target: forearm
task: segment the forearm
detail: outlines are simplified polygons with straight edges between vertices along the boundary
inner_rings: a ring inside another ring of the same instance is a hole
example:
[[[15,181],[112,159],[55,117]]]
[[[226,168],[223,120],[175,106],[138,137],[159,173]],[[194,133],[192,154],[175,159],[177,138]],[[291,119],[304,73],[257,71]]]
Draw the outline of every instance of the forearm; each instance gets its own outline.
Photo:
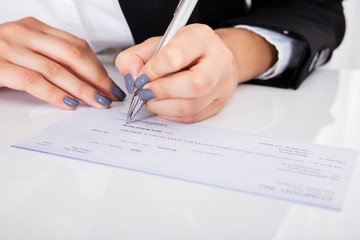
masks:
[[[304,42],[304,50],[297,53],[298,58],[298,63],[288,68],[280,76],[264,81],[251,81],[257,84],[289,88],[297,88],[306,77],[318,66],[322,65],[330,59],[332,52],[340,43],[344,35],[345,23],[342,9],[341,0],[320,0],[314,1],[310,0],[298,1],[277,1],[277,3],[272,3],[262,0],[254,1],[252,10],[247,13],[227,21],[223,26],[233,27],[239,25],[255,26],[272,30]]]

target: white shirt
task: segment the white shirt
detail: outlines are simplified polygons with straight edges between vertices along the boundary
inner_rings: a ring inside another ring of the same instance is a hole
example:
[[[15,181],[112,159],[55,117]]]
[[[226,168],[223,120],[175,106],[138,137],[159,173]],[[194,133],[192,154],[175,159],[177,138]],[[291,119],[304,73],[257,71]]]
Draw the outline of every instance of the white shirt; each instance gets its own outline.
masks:
[[[49,25],[63,30],[84,39],[88,42],[95,53],[102,51],[109,48],[117,48],[124,49],[135,44],[129,27],[119,4],[117,0],[105,0],[101,1],[95,0],[13,0],[9,1],[0,1],[0,23],[17,20],[28,16],[32,16]],[[278,51],[278,62],[268,71],[259,77],[259,79],[266,79],[271,78],[280,74],[287,68],[292,57],[293,49],[297,41],[285,35],[270,30],[254,27],[240,25],[235,27],[248,29],[262,36],[269,42],[275,46]]]

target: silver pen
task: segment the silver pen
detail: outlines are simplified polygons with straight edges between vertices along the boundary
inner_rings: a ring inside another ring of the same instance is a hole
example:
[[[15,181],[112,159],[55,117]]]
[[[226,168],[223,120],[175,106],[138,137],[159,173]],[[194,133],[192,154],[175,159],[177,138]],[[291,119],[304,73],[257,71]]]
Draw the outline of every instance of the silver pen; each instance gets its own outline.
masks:
[[[196,5],[198,0],[180,0],[180,1],[175,11],[174,16],[165,33],[153,56],[157,54],[161,48],[165,46],[181,28],[185,26],[191,15]],[[129,108],[127,118],[127,123],[129,123],[135,116],[141,108],[145,103],[145,101],[141,100],[138,96],[139,89],[136,89]]]

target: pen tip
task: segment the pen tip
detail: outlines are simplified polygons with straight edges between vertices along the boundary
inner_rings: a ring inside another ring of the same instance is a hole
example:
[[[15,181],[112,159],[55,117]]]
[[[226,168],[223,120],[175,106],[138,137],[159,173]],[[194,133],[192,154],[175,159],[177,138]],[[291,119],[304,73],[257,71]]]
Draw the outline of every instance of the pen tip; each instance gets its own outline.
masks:
[[[131,117],[129,116],[128,115],[126,122],[127,125],[131,120]]]

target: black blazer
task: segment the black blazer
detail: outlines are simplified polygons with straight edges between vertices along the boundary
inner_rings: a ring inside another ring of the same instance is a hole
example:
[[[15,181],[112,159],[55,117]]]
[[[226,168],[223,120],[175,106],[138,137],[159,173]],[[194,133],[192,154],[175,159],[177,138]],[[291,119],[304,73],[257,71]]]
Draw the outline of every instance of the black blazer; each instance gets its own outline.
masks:
[[[300,59],[300,63],[294,67],[285,71],[281,76],[266,81],[252,80],[251,83],[287,88],[292,88],[296,89],[311,72],[318,66],[322,65],[330,59],[333,51],[341,42],[343,38],[345,30],[345,20],[342,5],[342,0],[253,0],[250,10],[245,3],[245,0],[199,0],[199,1],[188,23],[201,23],[206,24],[213,28],[231,27],[238,24],[243,24],[262,27],[274,30],[305,42],[307,47],[301,54]],[[123,12],[132,32],[135,42],[139,43],[150,37],[163,35],[172,18],[175,9],[179,0],[119,0]]]

